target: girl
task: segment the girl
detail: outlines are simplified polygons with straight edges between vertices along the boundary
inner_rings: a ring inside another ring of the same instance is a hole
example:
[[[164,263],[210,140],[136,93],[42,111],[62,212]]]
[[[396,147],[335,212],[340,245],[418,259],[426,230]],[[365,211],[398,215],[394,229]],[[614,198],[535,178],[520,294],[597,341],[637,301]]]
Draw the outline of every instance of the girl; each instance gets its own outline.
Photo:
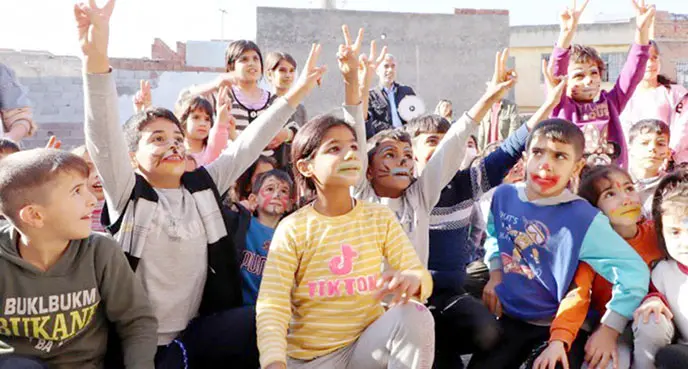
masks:
[[[629,101],[621,116],[621,122],[628,142],[628,133],[633,123],[646,119],[658,119],[669,125],[673,138],[670,143],[670,147],[675,151],[675,155],[679,162],[688,161],[688,137],[684,134],[688,120],[688,113],[684,113],[685,107],[688,102],[688,90],[661,74],[661,56],[659,47],[655,41],[650,41],[650,57],[647,64],[643,79]]]
[[[256,180],[260,174],[273,170],[277,168],[277,162],[274,158],[261,155],[237,180],[234,187],[234,192],[232,195],[232,202],[236,202],[240,203],[249,210],[253,211],[249,203],[248,198],[251,193]]]
[[[550,344],[534,363],[536,369],[547,368],[552,361],[565,360],[566,354],[565,347],[569,347],[573,355],[584,356],[590,368],[605,368],[614,361],[615,367],[621,369],[630,368],[631,356],[631,344],[630,331],[626,335],[609,326],[601,323],[586,342],[587,334],[582,334],[573,342],[586,317],[590,304],[597,320],[608,313],[605,306],[612,297],[612,284],[597,274],[586,263],[581,263],[576,273],[573,291],[561,303],[558,314],[551,326]],[[641,199],[628,172],[618,167],[612,165],[592,167],[581,179],[578,195],[602,211],[609,219],[613,229],[626,240],[644,260],[649,267],[663,256],[657,242],[654,222],[641,217]],[[643,343],[636,344],[635,352],[643,351]],[[570,367],[579,367],[580,363],[572,363]],[[594,321],[595,326],[600,322]]]
[[[384,206],[353,200],[349,188],[364,180],[362,170],[367,159],[365,147],[358,146],[356,131],[345,121],[328,115],[316,118],[303,126],[294,139],[291,156],[300,195],[307,191],[315,192],[315,200],[283,220],[277,228],[271,244],[257,303],[257,334],[262,368],[386,368],[390,367],[431,368],[434,354],[434,322],[429,311],[417,302],[395,306],[385,312],[379,300],[386,295],[394,294],[393,304],[411,299],[423,301],[431,294],[432,282],[430,275],[422,266],[410,242],[392,212]],[[346,82],[346,113],[358,124],[362,124],[363,114],[357,76],[358,58],[348,58],[349,63],[339,63]],[[378,271],[385,258],[392,269],[380,276]],[[351,43],[339,51],[350,54]]]
[[[254,42],[247,40],[238,40],[229,44],[226,51],[226,71],[232,73],[236,80],[229,91],[232,100],[231,113],[236,120],[236,129],[240,133],[264,111],[269,107],[278,96],[260,88],[258,84],[262,77],[263,69],[263,59],[260,49]],[[263,154],[269,156],[274,154],[274,150],[279,148],[283,143],[292,141],[296,130],[287,128],[288,123],[273,139]],[[287,163],[280,163],[281,167]]]
[[[187,149],[187,154],[192,158],[195,165],[191,170],[195,170],[198,167],[208,164],[216,159],[226,147],[229,139],[235,140],[237,136],[234,119],[228,112],[228,104],[223,104],[218,107],[217,125],[213,116],[213,108],[211,103],[203,97],[197,96],[181,103],[182,109],[179,118],[181,125],[185,132],[185,145]],[[222,89],[221,96],[227,93],[227,89]]]
[[[268,81],[273,87],[273,93],[278,96],[283,96],[290,88],[294,80],[297,64],[294,58],[289,54],[281,52],[270,52],[266,58],[266,76]],[[297,108],[297,110],[290,120],[298,127],[306,123],[307,119],[306,111],[304,105],[300,104]]]
[[[641,341],[646,343],[645,349],[634,357],[639,368],[654,368],[665,369],[684,368],[688,359],[688,299],[685,293],[688,283],[688,170],[681,169],[666,176],[660,183],[655,193],[653,205],[653,216],[657,224],[657,233],[660,247],[666,257],[656,265],[652,272],[652,283],[657,292],[651,293],[635,314],[636,318],[634,330],[636,334],[635,342]]]
[[[436,106],[434,114],[440,115],[441,116],[446,119],[450,122],[453,122],[453,113],[452,102],[449,100],[445,99],[441,99]]]
[[[104,232],[106,231],[101,222],[101,216],[105,200],[102,184],[97,172],[94,164],[90,157],[90,156],[84,145],[82,145],[72,150],[72,153],[84,159],[88,165],[89,171],[88,185],[90,192],[96,197],[97,202],[91,217],[91,230],[99,232]]]

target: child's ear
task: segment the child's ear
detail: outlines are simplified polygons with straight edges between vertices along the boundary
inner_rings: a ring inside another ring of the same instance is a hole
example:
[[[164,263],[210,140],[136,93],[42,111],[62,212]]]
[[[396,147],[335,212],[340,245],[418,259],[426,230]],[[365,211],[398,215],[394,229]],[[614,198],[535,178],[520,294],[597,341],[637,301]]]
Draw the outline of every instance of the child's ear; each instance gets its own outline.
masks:
[[[27,205],[19,210],[19,219],[24,223],[34,228],[42,228],[44,224],[44,216],[42,213],[40,208],[34,205]]]
[[[372,181],[373,177],[373,171],[372,162],[371,165],[368,166],[366,173],[366,177],[368,181]]]
[[[265,70],[265,77],[266,77],[268,81],[272,83],[274,74],[275,73],[271,70],[267,70],[266,72]]]
[[[251,211],[255,211],[255,210],[257,207],[257,197],[255,194],[251,193],[248,197],[248,201],[249,205]]]
[[[579,177],[582,171],[586,164],[586,162],[585,158],[580,158],[576,163],[574,169],[574,173],[572,174],[576,177]]]
[[[313,175],[312,169],[310,163],[310,161],[306,159],[299,159],[296,164],[296,168],[302,176],[303,176],[307,178],[311,178]]]
[[[132,166],[132,168],[136,170],[137,169],[139,168],[139,165],[134,152],[131,152],[129,153],[130,157],[130,162]]]

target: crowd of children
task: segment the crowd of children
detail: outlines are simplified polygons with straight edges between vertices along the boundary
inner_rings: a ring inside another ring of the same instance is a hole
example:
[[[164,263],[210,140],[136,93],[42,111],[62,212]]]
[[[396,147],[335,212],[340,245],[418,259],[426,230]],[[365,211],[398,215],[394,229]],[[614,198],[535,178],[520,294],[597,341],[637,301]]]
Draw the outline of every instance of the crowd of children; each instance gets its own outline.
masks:
[[[263,53],[253,41],[232,41],[225,54],[227,72],[210,82],[185,88],[172,110],[155,106],[147,80],[133,99],[136,113],[120,127],[116,86],[107,51],[114,0],[102,6],[79,3],[74,8],[84,67],[85,145],[66,152],[54,137],[45,149],[22,150],[10,137],[0,140],[0,369],[67,368],[266,368],[381,368],[448,369],[462,368],[481,369],[556,368],[671,369],[688,367],[688,133],[688,91],[660,75],[660,49],[651,39],[655,8],[635,0],[636,36],[620,75],[611,91],[600,90],[605,64],[595,49],[571,43],[586,3],[566,9],[560,16],[561,33],[549,63],[542,63],[547,90],[544,104],[527,120],[502,131],[498,113],[505,94],[517,83],[517,73],[507,68],[508,50],[496,52],[494,74],[481,98],[466,112],[455,115],[449,100],[442,100],[434,112],[371,134],[365,123],[375,71],[394,59],[372,41],[369,55],[362,54],[364,29],[353,39],[346,25],[336,57],[344,88],[342,112],[308,118],[302,101],[322,84],[321,46],[315,43],[296,77],[297,62],[286,52]],[[263,76],[272,86],[271,92],[258,87]]]

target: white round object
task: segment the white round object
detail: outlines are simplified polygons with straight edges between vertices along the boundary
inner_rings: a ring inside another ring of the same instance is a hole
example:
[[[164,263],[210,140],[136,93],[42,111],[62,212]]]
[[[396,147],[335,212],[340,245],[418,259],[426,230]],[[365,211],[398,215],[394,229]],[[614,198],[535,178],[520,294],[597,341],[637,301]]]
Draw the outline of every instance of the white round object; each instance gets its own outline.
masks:
[[[407,95],[399,102],[397,110],[399,115],[403,120],[407,122],[424,114],[426,110],[425,105],[421,98],[415,95]]]

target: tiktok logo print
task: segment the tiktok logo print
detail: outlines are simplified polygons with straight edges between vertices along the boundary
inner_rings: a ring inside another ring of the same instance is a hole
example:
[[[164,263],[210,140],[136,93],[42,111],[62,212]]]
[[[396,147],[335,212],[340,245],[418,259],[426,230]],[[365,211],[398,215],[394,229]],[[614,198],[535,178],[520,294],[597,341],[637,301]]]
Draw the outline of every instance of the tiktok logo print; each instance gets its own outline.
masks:
[[[541,249],[547,251],[546,246],[550,236],[550,231],[544,223],[536,220],[531,221],[523,217],[522,222],[524,231],[517,230],[519,223],[516,217],[501,212],[500,217],[504,230],[499,237],[507,240],[513,243],[513,249],[511,255],[504,252],[500,253],[505,274],[506,273],[514,273],[523,275],[530,279],[534,278],[535,274],[528,264],[529,262],[537,265],[540,264],[540,257]]]
[[[344,244],[340,246],[339,254],[330,259],[328,264],[329,270],[334,278],[327,278],[314,281],[308,281],[309,294],[311,298],[322,297],[320,298],[328,297],[327,298],[359,295],[372,293],[375,290],[377,281],[377,275],[365,275],[355,276],[355,261],[359,258],[359,254],[350,244]]]

